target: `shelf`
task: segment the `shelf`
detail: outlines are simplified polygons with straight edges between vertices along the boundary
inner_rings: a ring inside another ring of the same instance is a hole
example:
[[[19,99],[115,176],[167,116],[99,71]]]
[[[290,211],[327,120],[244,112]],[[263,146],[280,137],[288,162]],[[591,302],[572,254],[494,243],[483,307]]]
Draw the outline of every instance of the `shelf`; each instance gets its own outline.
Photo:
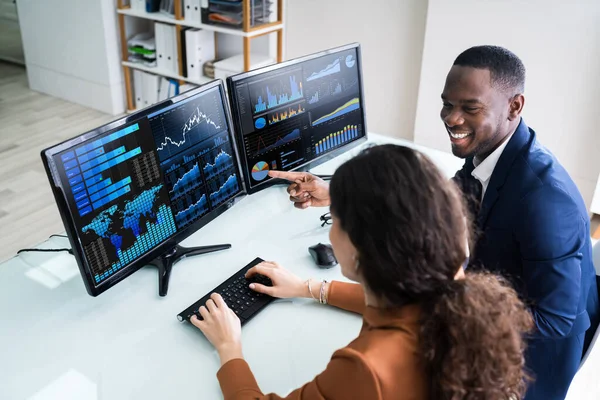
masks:
[[[255,30],[250,32],[245,32],[239,29],[229,28],[223,26],[206,24],[199,22],[192,22],[184,19],[182,20],[178,20],[171,16],[163,14],[159,12],[151,13],[131,9],[127,8],[128,9],[116,9],[119,14],[151,20],[159,22],[163,22],[187,27],[196,28],[243,37],[251,37],[260,36],[264,34],[277,31],[284,28],[284,24],[282,23]]]
[[[204,77],[199,80],[195,80],[180,76],[169,71],[160,70],[156,67],[148,67],[141,64],[125,61],[121,63],[124,66],[158,75],[163,76],[174,79],[181,80],[193,84],[198,85],[202,85],[214,80],[210,78]]]

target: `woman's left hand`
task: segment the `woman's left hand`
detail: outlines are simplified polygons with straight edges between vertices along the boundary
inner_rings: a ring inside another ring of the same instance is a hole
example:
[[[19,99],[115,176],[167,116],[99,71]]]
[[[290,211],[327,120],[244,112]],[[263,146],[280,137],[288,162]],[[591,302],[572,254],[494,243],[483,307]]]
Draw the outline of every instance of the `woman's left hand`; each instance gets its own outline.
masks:
[[[199,310],[203,320],[199,320],[194,314],[190,319],[191,323],[200,329],[217,350],[221,358],[223,364],[231,358],[242,358],[241,345],[241,322],[237,316],[227,305],[219,294],[213,293],[205,306],[201,306]]]

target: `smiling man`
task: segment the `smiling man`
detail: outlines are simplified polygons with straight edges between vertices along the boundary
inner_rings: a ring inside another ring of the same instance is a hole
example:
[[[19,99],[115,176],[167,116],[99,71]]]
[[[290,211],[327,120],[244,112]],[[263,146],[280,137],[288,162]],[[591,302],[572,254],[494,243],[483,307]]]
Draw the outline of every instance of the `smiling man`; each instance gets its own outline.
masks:
[[[455,155],[465,159],[465,164],[453,179],[463,191],[477,229],[478,235],[469,268],[483,268],[506,276],[529,307],[536,324],[536,331],[528,341],[526,365],[534,381],[529,385],[526,400],[554,400],[563,399],[598,324],[599,315],[598,294],[592,256],[588,213],[578,189],[566,171],[552,154],[538,142],[534,131],[527,126],[521,117],[524,105],[525,69],[520,59],[510,51],[496,46],[479,46],[468,49],[458,56],[448,75],[442,95],[443,106],[441,115]],[[328,183],[310,173],[270,171],[269,176],[291,180],[288,192],[296,208],[330,205]]]
[[[479,46],[468,49],[458,56],[447,77],[442,96],[443,106],[440,114],[446,128],[455,155],[466,159],[463,167],[454,178],[465,194],[479,235],[472,256],[471,267],[487,269],[507,276],[530,307],[537,329],[528,342],[526,365],[535,380],[528,389],[526,400],[543,400],[563,399],[598,322],[598,295],[589,234],[589,217],[583,200],[574,182],[550,151],[538,142],[534,131],[527,127],[521,116],[524,105],[525,69],[520,59],[510,51],[496,46]]]

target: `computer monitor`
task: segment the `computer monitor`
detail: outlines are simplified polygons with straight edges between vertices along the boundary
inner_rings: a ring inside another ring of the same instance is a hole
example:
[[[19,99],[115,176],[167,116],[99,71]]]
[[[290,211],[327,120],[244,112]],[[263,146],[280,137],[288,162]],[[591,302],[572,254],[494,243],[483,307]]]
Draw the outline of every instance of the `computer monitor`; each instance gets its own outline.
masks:
[[[186,249],[176,245],[233,205],[245,192],[240,175],[229,110],[223,83],[219,80],[137,112],[42,151],[42,159],[88,293],[95,297],[149,263],[155,263],[159,268],[159,289],[161,296],[166,294],[171,266],[181,255],[196,254],[228,248],[227,244],[200,248]]]
[[[308,170],[366,141],[365,104],[362,85],[360,45],[352,44],[233,76],[227,79],[228,90],[232,107],[232,116],[238,141],[243,173],[248,193],[253,193],[266,187],[275,182],[267,175],[269,170]]]

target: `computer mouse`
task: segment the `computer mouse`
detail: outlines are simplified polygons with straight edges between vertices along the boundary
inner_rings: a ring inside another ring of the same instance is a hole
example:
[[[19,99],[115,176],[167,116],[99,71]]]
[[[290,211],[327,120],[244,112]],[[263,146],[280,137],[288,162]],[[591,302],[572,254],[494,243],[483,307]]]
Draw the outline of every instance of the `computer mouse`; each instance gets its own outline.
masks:
[[[319,243],[308,248],[308,250],[314,261],[320,268],[330,268],[338,264],[338,262],[335,256],[331,245]]]

